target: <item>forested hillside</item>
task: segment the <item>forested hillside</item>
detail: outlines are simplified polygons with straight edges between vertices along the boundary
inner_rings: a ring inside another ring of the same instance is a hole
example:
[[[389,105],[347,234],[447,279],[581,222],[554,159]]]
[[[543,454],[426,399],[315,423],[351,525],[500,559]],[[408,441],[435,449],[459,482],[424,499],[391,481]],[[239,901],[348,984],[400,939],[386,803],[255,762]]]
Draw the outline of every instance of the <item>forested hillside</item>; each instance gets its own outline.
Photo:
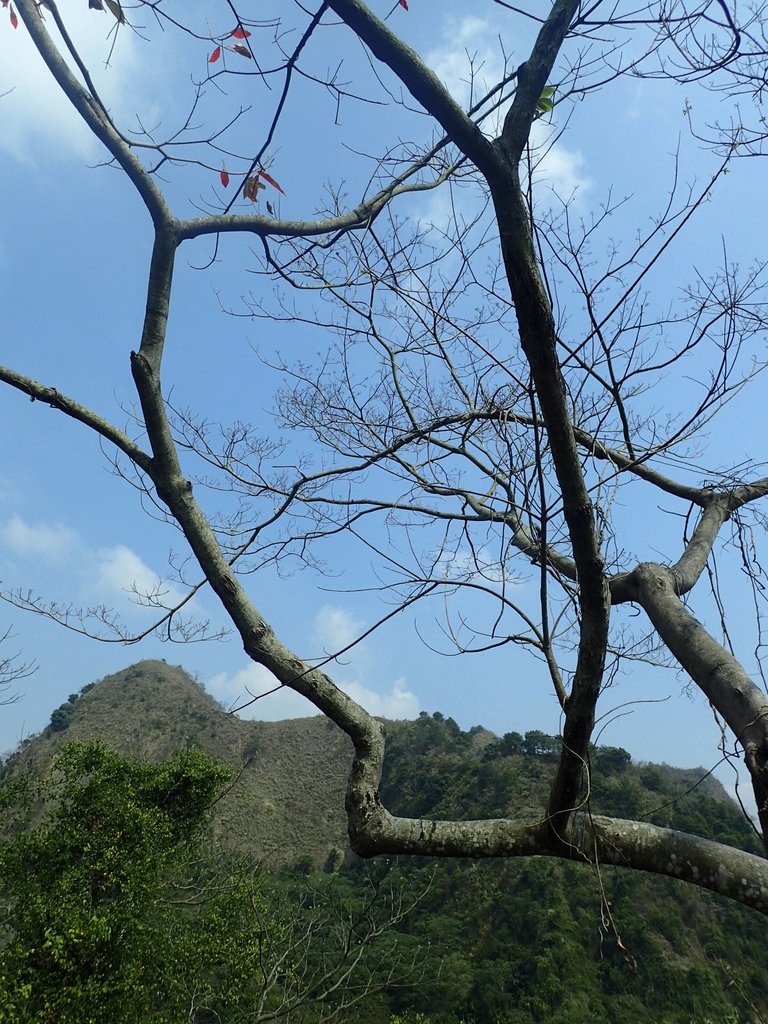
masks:
[[[497,1024],[657,1021],[672,1024],[759,1020],[768,1010],[768,958],[760,915],[673,881],[612,868],[543,859],[477,862],[396,859],[359,860],[346,849],[342,812],[348,741],[323,718],[274,723],[245,722],[226,714],[187,674],[162,663],[147,661],[85,688],[52,714],[50,726],[6,761],[6,780],[45,776],[52,758],[70,741],[100,737],[110,748],[156,761],[199,748],[229,763],[237,771],[229,793],[213,805],[213,851],[223,845],[232,855],[247,850],[250,861],[272,865],[264,888],[296,908],[310,892],[332,893],[333,906],[355,905],[372,886],[420,897],[413,911],[391,925],[402,963],[418,963],[418,971],[366,999],[350,1018],[377,1024],[397,1015],[413,1022]],[[540,815],[560,745],[558,739],[538,731],[497,737],[480,726],[466,732],[437,712],[410,722],[388,722],[388,751],[381,798],[399,814],[457,819],[470,813],[502,817],[512,808]],[[633,763],[627,750],[600,746],[590,754],[601,770],[594,790],[582,797],[595,812],[634,816],[756,850],[751,827],[720,785],[702,770]],[[377,970],[373,948],[364,968],[371,977]]]
[[[674,881],[618,870],[541,859],[484,862],[401,860],[397,870],[431,888],[421,907],[406,923],[409,933],[429,942],[437,982],[407,996],[407,1003],[440,1021],[472,1020],[480,1024],[524,1024],[528,1022],[623,1024],[628,1021],[704,1022],[760,1021],[768,1008],[768,957],[763,920],[757,914]],[[421,719],[392,734],[382,799],[401,813],[458,818],[474,807],[481,815],[503,815],[513,806],[539,813],[557,755],[557,740],[542,733],[512,734],[476,749],[479,731],[462,732],[451,720],[438,715]],[[602,747],[593,752],[602,780],[591,794],[591,808],[619,816],[628,815],[757,849],[751,827],[718,783],[705,776],[704,769],[680,770],[653,764],[634,765],[622,748]]]

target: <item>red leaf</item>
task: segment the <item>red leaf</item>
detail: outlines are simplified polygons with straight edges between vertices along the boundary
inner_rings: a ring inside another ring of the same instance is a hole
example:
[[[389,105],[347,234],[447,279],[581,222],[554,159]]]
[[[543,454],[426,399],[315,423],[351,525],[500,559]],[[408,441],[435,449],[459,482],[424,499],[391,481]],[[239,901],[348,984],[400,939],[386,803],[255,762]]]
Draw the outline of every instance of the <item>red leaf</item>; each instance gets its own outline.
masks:
[[[407,1],[408,0],[399,0],[399,5],[405,9],[407,12],[409,9]]]
[[[252,56],[250,52],[246,47],[236,44],[230,48],[235,52],[249,59],[252,59]]]
[[[11,5],[10,10],[10,20],[13,28],[16,29],[18,26],[18,19],[15,11]]]
[[[251,36],[251,32],[245,29],[241,26],[238,26],[235,30],[230,33],[231,37],[233,38],[245,40]]]
[[[224,188],[228,187],[230,180],[228,172],[223,168],[220,173],[220,177],[221,183]]]
[[[221,55],[221,47],[217,46],[214,50],[209,57],[208,62],[211,63],[218,61]]]
[[[267,187],[259,181],[257,176],[253,176],[246,179],[243,188],[243,194],[245,198],[249,199],[254,203],[258,201],[258,196],[259,190],[265,189]]]
[[[279,192],[284,195],[286,194],[283,189],[267,172],[262,169],[258,170],[258,175],[266,181]]]

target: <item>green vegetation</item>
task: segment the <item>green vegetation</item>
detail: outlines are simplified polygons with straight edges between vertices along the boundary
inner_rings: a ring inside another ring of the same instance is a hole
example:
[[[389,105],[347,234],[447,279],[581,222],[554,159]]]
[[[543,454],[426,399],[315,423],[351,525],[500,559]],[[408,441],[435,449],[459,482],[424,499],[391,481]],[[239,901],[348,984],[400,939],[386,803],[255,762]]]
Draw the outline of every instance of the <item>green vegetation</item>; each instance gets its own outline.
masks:
[[[15,834],[0,847],[2,919],[6,939],[0,960],[0,1022],[55,1021],[64,1024],[179,1021],[188,992],[196,988],[202,1005],[212,1001],[228,1008],[234,990],[242,987],[242,956],[229,963],[223,991],[209,1000],[213,949],[236,953],[237,914],[232,918],[233,888],[217,884],[211,901],[183,920],[170,900],[188,878],[207,807],[229,777],[229,770],[197,751],[154,766],[114,755],[100,742],[67,745],[46,782],[28,787],[27,799],[17,811],[42,817],[37,824],[17,820]],[[258,898],[250,880],[238,880],[238,899]],[[19,797],[19,785],[7,782],[4,794],[6,804]],[[262,938],[254,929],[251,941]]]
[[[79,692],[70,694],[66,702],[61,705],[52,712],[48,728],[54,732],[62,732],[68,729],[70,720],[76,703],[82,695],[90,691],[96,684],[92,682],[83,686]]]
[[[318,718],[287,722],[249,722],[230,715],[183,670],[160,661],[146,661],[108,677],[83,692],[73,705],[66,704],[68,728],[64,731],[45,730],[8,759],[7,770],[42,771],[68,741],[98,738],[119,754],[134,754],[152,762],[172,758],[177,751],[199,748],[238,771],[248,762],[233,790],[216,805],[213,826],[215,836],[232,852],[257,852],[259,859],[272,868],[293,861],[301,852],[311,857],[314,866],[323,866],[332,848],[346,848],[346,821],[343,795],[353,751],[351,743],[335,726]],[[286,814],[284,808],[291,806],[293,814]]]
[[[1,800],[11,819],[10,832],[0,845],[0,910],[3,940],[0,956],[0,1023],[7,1024],[175,1024],[182,1022],[255,1021],[277,1018],[312,1021],[332,1020],[375,989],[375,966],[384,961],[391,967],[400,960],[389,926],[403,911],[394,898],[368,886],[345,887],[349,899],[340,904],[337,891],[298,889],[285,879],[266,884],[253,862],[226,858],[204,846],[206,813],[232,772],[198,750],[155,765],[114,754],[100,741],[66,745],[45,782],[5,781]]]
[[[761,916],[668,880],[607,868],[600,870],[543,859],[492,862],[401,860],[393,870],[416,887],[429,884],[428,895],[401,928],[430,951],[422,963],[431,981],[392,1003],[404,1024],[443,1024],[585,1024],[617,1024],[645,1020],[668,1024],[758,1022],[768,1008],[768,962]],[[457,732],[450,719],[424,716],[392,731],[382,797],[397,813],[452,818],[465,817],[470,806],[483,815],[501,815],[527,804],[533,815],[543,806],[558,739],[541,733],[509,734],[476,753],[470,733]],[[593,809],[621,816],[628,814],[748,848],[755,843],[751,828],[718,785],[706,780],[692,794],[687,791],[706,773],[634,764],[625,750],[609,747],[593,749],[590,757],[600,764],[602,781],[591,794]]]
[[[0,850],[0,901],[4,938],[0,956],[0,1023],[162,1022],[255,1021],[281,1007],[289,1020],[347,1019],[369,1024],[520,1024],[618,1024],[646,1020],[661,1024],[758,1024],[768,1013],[768,959],[761,916],[675,882],[630,872],[538,859],[515,861],[358,860],[349,854],[340,825],[326,811],[343,803],[344,770],[332,774],[343,738],[321,718],[279,723],[243,722],[227,716],[183,672],[149,662],[96,685],[74,702],[66,733],[47,731],[18,751],[0,788],[8,826]],[[459,819],[471,808],[488,815],[542,812],[560,739],[538,731],[496,737],[477,726],[467,732],[438,712],[410,722],[390,722],[382,798],[398,813]],[[590,796],[592,809],[667,824],[749,849],[755,838],[737,807],[706,772],[632,763],[627,750],[600,746],[589,753],[597,772]],[[144,738],[157,759],[144,762],[95,742],[64,743],[96,728],[111,747],[129,750]],[[224,736],[233,762],[227,769],[215,757]],[[323,980],[344,978],[334,993]]]

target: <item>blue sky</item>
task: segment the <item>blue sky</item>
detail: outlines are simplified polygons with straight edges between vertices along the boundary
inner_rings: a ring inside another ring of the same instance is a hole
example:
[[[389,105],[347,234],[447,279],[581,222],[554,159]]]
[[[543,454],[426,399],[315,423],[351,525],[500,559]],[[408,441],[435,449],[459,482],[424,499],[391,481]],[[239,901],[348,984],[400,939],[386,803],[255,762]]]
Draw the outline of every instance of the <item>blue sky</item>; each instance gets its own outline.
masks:
[[[151,233],[147,215],[120,172],[97,165],[103,156],[57,93],[23,31],[0,20],[0,94],[0,152],[0,284],[4,324],[2,361],[59,389],[124,426],[134,401],[127,354],[138,344]],[[95,437],[60,415],[7,389],[0,392],[0,427],[6,440],[0,468],[0,578],[3,588],[29,590],[66,605],[114,607],[138,630],[152,614],[129,600],[132,586],[151,587],[169,574],[169,551],[184,553],[179,534],[143,513],[137,492],[114,474]],[[678,158],[681,181],[703,183],[718,161],[689,134],[689,122],[699,126],[729,113],[725,99],[692,86],[626,79],[574,106],[567,130],[539,169],[541,203],[554,202],[548,190],[574,197],[573,213],[586,219],[609,195],[629,199],[612,217],[611,232],[621,241],[644,229],[664,202]],[[480,723],[496,731],[558,730],[558,710],[541,665],[515,648],[461,659],[436,655],[418,636],[438,642],[441,607],[423,605],[384,626],[333,667],[333,677],[373,712],[401,718],[439,709],[466,727]],[[176,276],[166,375],[174,402],[196,408],[210,419],[241,417],[262,431],[274,431],[269,412],[278,378],[255,359],[253,348],[312,356],[323,344],[315,332],[222,314],[265,283],[247,272],[255,265],[247,242],[227,238],[209,270],[196,270],[212,252],[208,242],[183,249]],[[247,662],[236,639],[177,647],[151,638],[135,646],[89,640],[6,604],[0,607],[0,628],[13,628],[13,646],[40,665],[35,676],[20,683],[21,698],[1,710],[0,750],[45,726],[52,709],[85,683],[146,657],[161,657],[184,666],[228,705],[249,688],[267,687],[266,673]],[[349,179],[351,191],[365,164],[342,147],[379,152],[382,142],[429,130],[420,115],[347,104],[335,126],[332,102],[307,87],[300,92],[271,155],[271,171],[287,191],[279,207],[285,217],[311,216],[326,183]],[[341,648],[388,611],[376,595],[348,592],[368,565],[349,541],[324,551],[336,572],[328,579],[301,570],[280,579],[272,570],[246,579],[255,602],[285,641],[308,658]],[[717,759],[717,729],[707,705],[674,672],[641,667],[620,678],[604,699],[602,742],[625,746],[635,758],[711,766]],[[139,110],[145,123],[172,119],[182,108],[190,69],[205,74],[206,48],[188,41],[163,47],[121,30],[110,68],[102,68],[112,22],[74,3],[72,30],[113,111],[128,123]],[[760,161],[737,162],[649,282],[659,303],[674,302],[696,271],[705,275],[717,268],[725,245],[729,259],[746,267],[763,252],[766,226]],[[467,53],[491,80],[500,62],[498,35],[519,60],[526,40],[515,37],[496,5],[445,3],[436,7],[413,0],[408,13],[397,11],[393,20],[461,101],[466,102]],[[720,466],[762,457],[768,402],[759,379],[748,401],[725,412],[721,426],[710,431],[701,462]],[[631,503],[617,513],[628,544],[644,559],[677,557],[680,507],[669,501],[670,517],[645,520]],[[755,636],[736,557],[720,566],[733,618],[733,643],[751,670]],[[179,215],[192,216],[195,202],[212,201],[215,173],[173,177],[168,188]],[[312,710],[299,696],[282,692],[259,702],[248,714],[276,719]],[[261,130],[274,95],[261,91],[246,130]],[[436,193],[423,200],[417,214],[438,222],[448,200]],[[656,407],[676,406],[691,381],[657,390]],[[238,95],[233,85],[231,97],[210,92],[199,115],[212,117]],[[211,594],[196,599],[196,614],[225,626]],[[716,630],[717,618],[703,590],[691,607]],[[366,66],[352,45],[341,54],[355,72]],[[317,66],[331,65],[340,53],[317,53]],[[610,710],[626,704],[630,713],[611,717]]]

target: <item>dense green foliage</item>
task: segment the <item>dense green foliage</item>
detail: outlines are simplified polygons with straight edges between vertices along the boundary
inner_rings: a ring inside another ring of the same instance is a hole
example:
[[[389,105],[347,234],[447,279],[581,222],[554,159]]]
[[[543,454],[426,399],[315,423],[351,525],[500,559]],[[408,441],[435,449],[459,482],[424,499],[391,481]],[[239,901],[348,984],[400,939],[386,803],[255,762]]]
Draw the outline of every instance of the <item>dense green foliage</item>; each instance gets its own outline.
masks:
[[[1,798],[13,825],[0,846],[0,908],[4,940],[0,952],[0,1023],[17,1024],[177,1024],[181,1022],[252,1021],[284,1016],[291,1020],[325,1021],[369,991],[378,964],[398,960],[386,927],[378,919],[394,905],[367,887],[346,887],[351,898],[342,907],[336,893],[309,891],[305,877],[299,890],[292,884],[290,913],[284,909],[285,880],[266,884],[252,862],[228,860],[203,844],[208,808],[230,776],[230,770],[197,750],[156,765],[117,755],[98,742],[68,744],[56,760],[50,779],[36,785],[5,781]]]
[[[15,834],[0,846],[0,865],[4,946],[0,955],[0,1022],[54,1021],[58,1024],[101,1022],[168,1022],[182,1020],[192,989],[201,1006],[207,1003],[213,949],[239,950],[234,938],[238,923],[230,887],[217,885],[212,900],[184,919],[170,902],[183,882],[191,885],[195,850],[208,807],[230,775],[230,770],[195,750],[168,762],[153,765],[111,754],[103,744],[93,742],[66,746],[47,781],[27,787],[27,821],[20,820],[18,803]],[[250,880],[239,880],[238,899],[256,898]],[[19,783],[5,784],[5,804],[19,798]],[[227,984],[240,983],[238,962],[229,962]],[[215,1001],[227,1004],[227,996],[218,994]]]
[[[405,1024],[445,1024],[527,1024],[531,1022],[617,1024],[648,1019],[663,1024],[753,1022],[768,1006],[768,962],[762,916],[681,884],[644,875],[534,858],[516,862],[454,862],[399,861],[394,872],[430,889],[416,912],[402,924],[411,939],[425,945],[425,983],[390,1002]],[[558,740],[540,733],[511,734],[477,751],[472,732],[464,733],[449,719],[424,717],[392,733],[383,789],[383,800],[402,814],[460,818],[472,807],[477,815],[503,815],[522,808],[540,814]],[[634,766],[625,750],[608,747],[592,751],[596,780],[591,796],[593,810],[643,818],[749,848],[755,839],[736,805],[720,796],[686,792],[703,775],[652,765]]]

